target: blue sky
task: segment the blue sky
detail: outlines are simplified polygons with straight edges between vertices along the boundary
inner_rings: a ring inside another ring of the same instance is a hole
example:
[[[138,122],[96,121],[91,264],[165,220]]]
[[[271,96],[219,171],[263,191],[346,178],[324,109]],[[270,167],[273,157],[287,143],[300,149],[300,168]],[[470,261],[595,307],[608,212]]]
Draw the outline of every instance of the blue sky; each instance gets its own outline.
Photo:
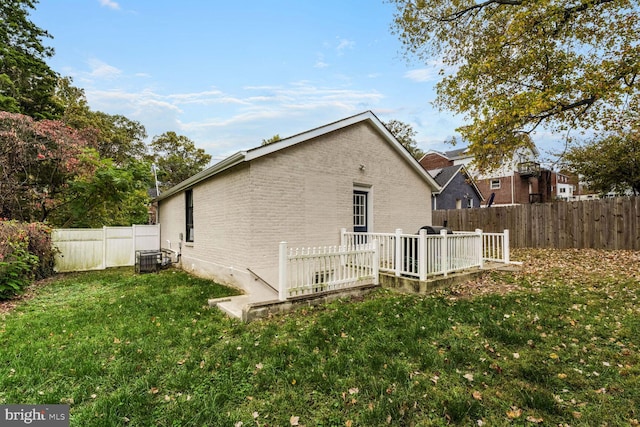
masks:
[[[120,114],[144,124],[150,138],[170,130],[188,137],[217,160],[237,151],[252,148],[276,134],[286,137],[371,109],[382,121],[397,119],[412,125],[420,148],[446,150],[453,148],[443,142],[464,122],[450,113],[437,111],[431,105],[440,66],[435,61],[428,65],[417,60],[409,62],[403,57],[400,43],[390,30],[394,6],[379,0],[281,0],[236,2],[212,0],[151,1],[113,0],[40,0],[31,16],[32,21],[55,37],[44,42],[57,52],[48,64],[61,75],[73,77],[75,86],[83,88],[92,109],[112,114]]]

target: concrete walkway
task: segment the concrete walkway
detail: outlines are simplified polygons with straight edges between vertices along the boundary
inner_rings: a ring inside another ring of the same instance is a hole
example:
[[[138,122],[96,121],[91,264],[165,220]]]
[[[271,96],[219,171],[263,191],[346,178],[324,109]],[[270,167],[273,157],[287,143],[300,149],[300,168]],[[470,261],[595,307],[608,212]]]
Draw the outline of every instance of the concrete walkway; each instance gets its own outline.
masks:
[[[210,307],[217,307],[230,316],[235,318],[242,319],[243,308],[250,304],[266,303],[274,301],[278,301],[278,293],[270,287],[256,280],[256,286],[248,293],[236,296],[219,298],[215,299],[210,299],[208,303]]]

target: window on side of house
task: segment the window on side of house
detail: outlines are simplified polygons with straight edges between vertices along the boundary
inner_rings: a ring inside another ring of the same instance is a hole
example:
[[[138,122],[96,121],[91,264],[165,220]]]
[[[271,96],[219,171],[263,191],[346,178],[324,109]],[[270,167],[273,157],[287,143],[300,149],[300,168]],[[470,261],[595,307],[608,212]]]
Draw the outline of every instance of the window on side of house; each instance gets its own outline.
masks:
[[[467,206],[465,207],[469,208],[473,208],[474,203],[472,202],[474,202],[472,198],[468,198],[467,201]]]
[[[490,182],[490,187],[492,190],[495,189],[500,189],[501,185],[501,183],[499,179],[492,179]]]
[[[193,190],[185,190],[185,203],[186,209],[185,213],[186,237],[187,242],[194,242],[194,232],[193,209]]]
[[[353,190],[353,223],[355,232],[366,232],[368,231],[367,227],[368,223],[367,212],[368,208],[367,203],[368,193],[364,191]]]

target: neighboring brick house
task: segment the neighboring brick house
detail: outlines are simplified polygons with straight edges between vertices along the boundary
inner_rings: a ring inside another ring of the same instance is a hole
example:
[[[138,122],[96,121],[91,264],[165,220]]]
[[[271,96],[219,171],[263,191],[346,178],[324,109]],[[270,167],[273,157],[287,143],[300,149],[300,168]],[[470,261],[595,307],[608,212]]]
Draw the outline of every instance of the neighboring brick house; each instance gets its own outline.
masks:
[[[365,112],[273,143],[237,153],[166,191],[157,198],[159,222],[161,226],[161,242],[171,241],[174,250],[181,241],[181,267],[197,274],[239,287],[250,293],[265,282],[276,288],[278,267],[278,246],[281,241],[287,241],[290,247],[339,245],[341,228],[385,232],[390,232],[396,229],[417,230],[424,225],[431,225],[431,193],[440,189],[435,181],[393,136],[373,113]]]
[[[480,207],[483,200],[483,196],[475,184],[474,180],[467,171],[464,165],[456,165],[448,166],[438,169],[427,170],[434,178],[441,188],[439,192],[433,194],[432,201],[433,199],[432,208],[435,210],[474,208]]]
[[[473,157],[466,148],[458,149],[445,152],[429,151],[420,159],[420,163],[428,170],[442,168],[446,166],[464,165],[475,180],[475,184],[484,198],[485,202],[495,205],[509,205],[550,201],[554,198],[551,189],[552,176],[550,171],[542,169],[537,161],[538,151],[533,145],[530,149],[522,149],[515,153],[511,161],[505,163],[495,170],[490,172],[481,174],[473,169]]]

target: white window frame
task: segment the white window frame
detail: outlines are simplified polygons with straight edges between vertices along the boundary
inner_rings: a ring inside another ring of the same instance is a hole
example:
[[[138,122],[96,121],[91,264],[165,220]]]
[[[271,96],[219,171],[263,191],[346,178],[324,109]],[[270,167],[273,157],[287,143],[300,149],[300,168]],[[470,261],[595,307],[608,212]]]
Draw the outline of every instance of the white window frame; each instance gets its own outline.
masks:
[[[491,179],[490,182],[490,189],[494,190],[502,188],[501,187],[501,180],[499,179]]]

